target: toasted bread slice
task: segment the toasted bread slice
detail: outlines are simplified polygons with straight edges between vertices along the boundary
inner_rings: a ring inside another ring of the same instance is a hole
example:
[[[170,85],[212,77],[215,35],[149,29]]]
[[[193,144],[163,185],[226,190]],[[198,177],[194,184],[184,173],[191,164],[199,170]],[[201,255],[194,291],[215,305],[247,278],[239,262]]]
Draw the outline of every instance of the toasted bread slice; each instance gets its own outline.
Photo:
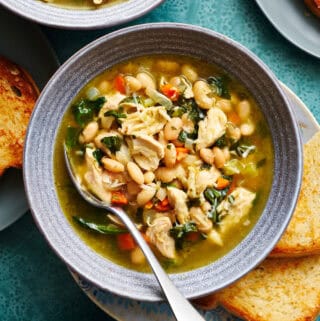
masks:
[[[25,135],[30,116],[39,93],[37,88],[29,75],[22,68],[2,57],[0,57],[0,177],[6,168],[13,167],[21,168],[22,164],[22,159],[24,140]]]
[[[223,290],[204,298],[198,299],[194,302],[202,308],[212,308],[218,303],[234,314],[248,321],[310,321],[315,320],[320,310],[320,255],[307,256],[309,257],[297,258],[267,259],[259,266],[240,280],[232,285]]]
[[[276,257],[284,257],[301,256],[320,253],[320,181],[319,177],[320,169],[320,131],[312,137],[312,138],[304,147],[304,169],[301,190],[296,209],[286,231],[276,246],[271,253],[271,256]]]

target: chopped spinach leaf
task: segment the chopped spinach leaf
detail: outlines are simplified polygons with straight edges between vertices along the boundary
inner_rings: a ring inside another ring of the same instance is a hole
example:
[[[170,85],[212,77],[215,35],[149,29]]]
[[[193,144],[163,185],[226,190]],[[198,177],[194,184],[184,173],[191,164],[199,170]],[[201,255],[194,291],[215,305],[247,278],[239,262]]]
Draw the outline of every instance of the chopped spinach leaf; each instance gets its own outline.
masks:
[[[119,125],[120,123],[121,125],[121,120],[119,119],[123,118],[127,118],[127,113],[126,115],[123,111],[123,108],[121,107],[117,110],[110,110],[104,113],[104,116],[111,116],[115,118]]]
[[[225,134],[223,135],[219,138],[218,138],[214,144],[214,146],[216,146],[220,148],[222,148],[228,145],[228,140]]]
[[[103,225],[105,224],[97,224],[93,222],[90,222],[82,218],[77,216],[73,216],[73,220],[79,224],[80,225],[93,231],[98,232],[102,234],[107,234],[111,235],[123,233],[127,233],[127,230],[121,228],[116,225],[110,223],[110,224]]]
[[[222,220],[217,211],[218,204],[219,205],[227,195],[227,193],[230,187],[229,188],[230,184],[228,187],[222,190],[218,190],[213,187],[207,187],[205,191],[204,192],[204,196],[209,203],[211,204],[211,208],[207,215],[211,219],[213,223],[218,223]],[[226,178],[229,179],[230,177]]]
[[[184,224],[177,224],[172,228],[170,230],[170,235],[177,240],[178,239],[182,239],[187,233],[192,232],[196,232],[198,231],[195,223],[193,222],[188,222]]]
[[[210,76],[207,80],[209,84],[214,92],[214,93],[223,98],[230,99],[230,97],[231,97],[228,89],[228,85],[229,79],[227,76],[223,75],[224,76]]]
[[[262,158],[264,159],[259,160],[256,165],[256,169],[257,168],[263,167],[266,163],[267,159],[266,161],[266,158]]]
[[[114,154],[121,149],[122,139],[118,136],[108,136],[103,138],[102,137],[101,141],[110,151],[110,152]]]
[[[75,104],[73,106],[73,111],[76,122],[81,126],[84,126],[93,119],[95,115],[97,115],[101,108],[105,102],[106,101],[104,97],[100,97],[95,100],[81,99]]]
[[[201,205],[200,198],[191,198],[193,199],[189,199],[187,203],[188,208],[195,207],[199,207]]]
[[[93,156],[97,161],[101,166],[101,160],[104,155],[101,149],[95,149],[92,154]]]
[[[68,125],[67,130],[65,142],[65,146],[66,144],[67,149],[71,149],[74,148],[79,145],[79,138],[80,130],[81,129],[69,126]]]
[[[172,117],[181,117],[183,114],[188,113],[188,116],[196,125],[199,121],[204,119],[206,114],[203,110],[199,108],[194,99],[195,98],[191,98],[189,99],[185,98],[181,95],[176,103],[176,105],[171,108],[167,109],[168,114]]]
[[[186,132],[182,130],[179,134],[178,139],[179,141],[184,143],[188,137],[188,136],[187,132]]]
[[[212,167],[212,165],[205,163],[204,162],[201,166],[201,170],[210,170]]]

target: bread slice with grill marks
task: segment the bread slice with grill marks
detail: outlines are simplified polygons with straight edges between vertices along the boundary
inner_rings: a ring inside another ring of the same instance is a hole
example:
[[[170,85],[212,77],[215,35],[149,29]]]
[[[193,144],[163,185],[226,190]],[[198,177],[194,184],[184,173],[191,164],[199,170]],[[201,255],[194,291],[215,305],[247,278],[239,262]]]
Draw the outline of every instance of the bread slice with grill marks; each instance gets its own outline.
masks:
[[[37,88],[32,79],[22,68],[5,58],[0,56],[0,177],[6,169],[10,167],[20,168],[22,165],[22,160],[24,140],[29,119],[39,93]]]

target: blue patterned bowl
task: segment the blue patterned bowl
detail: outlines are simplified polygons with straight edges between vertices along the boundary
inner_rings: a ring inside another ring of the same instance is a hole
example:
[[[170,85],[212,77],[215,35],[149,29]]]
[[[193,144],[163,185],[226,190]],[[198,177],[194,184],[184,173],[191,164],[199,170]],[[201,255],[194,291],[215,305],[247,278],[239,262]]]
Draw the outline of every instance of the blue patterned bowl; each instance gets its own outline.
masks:
[[[152,10],[163,2],[165,0],[127,0],[123,2],[95,10],[84,10],[68,9],[50,5],[39,0],[0,0],[0,4],[12,11],[24,17],[33,21],[53,27],[72,29],[96,29],[104,27],[108,27],[128,22],[141,16]]]
[[[60,207],[55,189],[53,173],[53,151],[58,128],[64,113],[81,88],[90,80],[107,68],[125,60],[138,56],[163,53],[193,56],[221,67],[244,84],[256,99],[270,127],[274,149],[274,178],[268,200],[259,220],[246,238],[236,247],[222,258],[204,267],[189,272],[170,275],[174,282],[187,298],[195,298],[222,288],[235,281],[248,272],[264,259],[278,241],[289,221],[295,206],[300,187],[302,170],[302,155],[298,127],[290,110],[288,101],[275,77],[259,59],[244,47],[226,37],[209,30],[194,26],[169,23],[141,25],[120,30],[100,38],[79,51],[64,64],[51,79],[39,99],[31,120],[26,139],[24,162],[24,176],[28,199],[37,225],[53,249],[77,273],[100,288],[122,296],[145,301],[159,301],[163,299],[156,281],[152,274],[141,273],[126,269],[102,257],[89,248],[79,237],[69,224]]]

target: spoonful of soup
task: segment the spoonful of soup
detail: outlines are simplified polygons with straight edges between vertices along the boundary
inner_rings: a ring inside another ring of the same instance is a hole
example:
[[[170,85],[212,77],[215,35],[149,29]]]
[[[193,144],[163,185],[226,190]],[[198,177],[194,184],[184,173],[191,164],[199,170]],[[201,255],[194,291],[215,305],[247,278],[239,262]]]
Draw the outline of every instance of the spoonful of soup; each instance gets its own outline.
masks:
[[[95,207],[104,209],[113,214],[117,218],[121,220],[123,224],[131,234],[136,242],[143,252],[153,271],[162,290],[164,295],[168,302],[177,321],[204,321],[203,317],[198,312],[184,296],[180,292],[175,286],[161,266],[157,259],[146,242],[144,238],[136,226],[124,211],[122,208],[110,206],[110,204],[103,200],[104,196],[103,192],[98,190],[100,185],[96,184],[95,195],[94,195],[84,186],[74,170],[68,155],[67,147],[65,146],[64,152],[67,169],[71,179],[77,190],[83,198],[86,201]],[[95,181],[94,173],[92,173],[91,179]],[[99,198],[94,196],[99,194]]]

